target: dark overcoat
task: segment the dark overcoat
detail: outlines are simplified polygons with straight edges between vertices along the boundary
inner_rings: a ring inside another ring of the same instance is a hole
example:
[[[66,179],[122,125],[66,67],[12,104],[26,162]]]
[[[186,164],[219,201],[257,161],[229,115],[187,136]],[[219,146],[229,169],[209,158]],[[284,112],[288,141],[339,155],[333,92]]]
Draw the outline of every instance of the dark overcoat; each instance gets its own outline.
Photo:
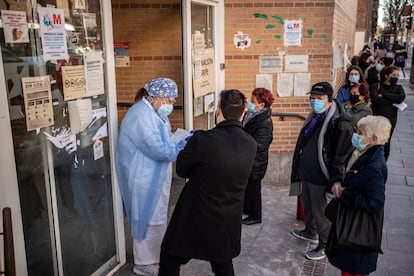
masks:
[[[384,156],[384,151],[383,146],[378,145],[369,149],[357,159],[345,176],[344,183],[345,189],[341,195],[340,201],[352,208],[366,211],[372,213],[379,213],[383,211],[385,199],[385,185],[387,178],[387,168]],[[367,275],[376,270],[378,253],[369,252],[362,249],[337,248],[334,239],[335,224],[332,224],[327,244],[326,251],[327,256],[331,264],[343,271],[349,272],[355,274],[360,274]]]
[[[200,259],[218,263],[230,260],[240,253],[241,224],[244,193],[256,154],[256,141],[242,129],[242,125],[239,121],[231,120],[226,120],[217,125],[214,129],[206,131],[196,131],[185,147],[177,156],[176,171],[178,176],[189,179],[185,185],[180,195],[162,243],[161,247],[164,252],[179,257]]]

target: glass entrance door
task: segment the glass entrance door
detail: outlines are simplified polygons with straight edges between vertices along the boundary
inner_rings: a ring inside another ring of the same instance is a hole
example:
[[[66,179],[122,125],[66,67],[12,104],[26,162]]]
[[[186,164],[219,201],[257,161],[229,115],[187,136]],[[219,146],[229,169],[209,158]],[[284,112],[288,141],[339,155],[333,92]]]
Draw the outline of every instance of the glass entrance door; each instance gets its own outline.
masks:
[[[224,77],[224,66],[220,66],[220,61],[224,60],[224,44],[221,30],[222,19],[220,15],[223,10],[223,1],[211,1],[189,0],[183,1],[184,35],[184,50],[183,54],[184,60],[185,84],[185,101],[186,127],[194,130],[203,129],[211,129],[214,125],[214,113],[218,94],[223,87]]]
[[[18,192],[18,197],[13,200],[19,202],[24,242],[24,252],[16,250],[17,260],[23,253],[27,270],[27,275],[80,275],[103,274],[113,269],[120,261],[117,252],[117,239],[118,227],[115,215],[117,209],[113,184],[114,177],[111,172],[113,137],[108,126],[112,119],[109,100],[111,94],[108,71],[109,62],[104,62],[114,49],[105,47],[108,43],[103,24],[105,12],[99,0],[79,1],[60,0],[52,1],[34,1],[28,0],[6,5],[1,12],[0,42],[4,75],[0,79],[0,98],[7,100],[10,124],[8,129],[2,129],[12,140],[13,158],[1,157],[1,162],[14,162],[17,187],[8,186]],[[110,5],[106,4],[106,10],[110,12]]]

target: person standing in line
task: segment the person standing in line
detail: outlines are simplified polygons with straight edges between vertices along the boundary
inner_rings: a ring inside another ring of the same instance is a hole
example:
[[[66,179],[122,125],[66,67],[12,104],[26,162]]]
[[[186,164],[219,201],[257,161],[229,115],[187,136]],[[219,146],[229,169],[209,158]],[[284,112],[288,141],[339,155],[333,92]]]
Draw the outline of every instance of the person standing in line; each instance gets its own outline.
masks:
[[[405,62],[408,57],[407,54],[407,52],[404,46],[400,45],[398,41],[395,41],[393,48],[395,62],[395,66],[399,68],[403,74],[403,77],[406,78],[405,69],[404,71],[405,66]]]
[[[133,240],[134,265],[133,272],[140,275],[158,275],[158,267],[161,241],[167,225],[167,216],[170,188],[172,177],[172,161],[175,161],[179,152],[186,144],[185,139],[177,143],[170,142],[171,127],[167,116],[173,111],[173,105],[178,94],[177,84],[173,80],[166,78],[158,78],[151,81],[144,89],[140,89],[136,99],[136,103],[129,109],[122,122],[116,152],[116,166],[121,193]]]
[[[385,200],[385,185],[387,178],[387,167],[384,155],[384,143],[388,140],[391,127],[389,120],[382,116],[373,116],[369,115],[361,119],[358,123],[358,132],[353,135],[352,142],[356,149],[352,155],[348,162],[346,175],[343,184],[336,183],[332,186],[331,190],[335,197],[340,199],[341,203],[352,209],[365,211],[373,215],[383,212]],[[378,252],[371,252],[359,246],[355,246],[355,248],[342,248],[337,245],[335,236],[336,222],[333,221],[330,231],[326,251],[327,256],[330,263],[342,271],[342,276],[358,276],[367,275],[376,270],[378,256]],[[362,235],[372,235],[372,233],[362,233]],[[383,213],[381,215],[383,220]]]
[[[353,132],[350,115],[346,111],[343,105],[332,99],[333,89],[328,82],[320,82],[313,85],[310,93],[310,103],[312,110],[305,122],[300,132],[294,153],[292,163],[291,186],[289,195],[294,196],[302,195],[305,217],[305,230],[292,230],[291,234],[297,238],[319,245],[305,253],[306,258],[313,260],[319,260],[326,257],[324,250],[326,245],[330,226],[330,222],[324,215],[324,210],[327,204],[327,192],[334,183],[342,181],[345,171],[346,160],[353,150],[351,139]]]
[[[372,115],[372,111],[368,104],[370,98],[369,96],[368,85],[364,83],[359,83],[352,86],[351,89],[350,102],[344,106],[349,110],[352,117],[352,125],[355,130],[357,129],[357,124],[360,119],[368,115]]]
[[[345,104],[349,102],[350,100],[350,90],[351,86],[357,83],[361,83],[365,82],[363,71],[357,66],[352,66],[348,67],[346,75],[345,84],[340,87],[337,94],[336,99],[339,103]]]
[[[406,96],[404,90],[402,86],[398,84],[399,71],[397,67],[393,66],[390,66],[383,69],[380,74],[380,83],[379,88],[371,90],[371,107],[374,115],[380,115],[385,117],[390,120],[392,126],[390,134],[390,138],[388,142],[384,146],[385,161],[386,159],[387,161],[390,153],[390,141],[395,128],[397,122],[398,112],[398,108],[393,105],[395,104],[399,104],[403,102]]]
[[[176,170],[178,176],[189,179],[182,190],[174,210],[161,246],[160,269],[159,276],[178,276],[180,272],[180,266],[187,263],[192,258],[209,261],[215,275],[226,276],[234,275],[232,259],[240,254],[241,246],[241,225],[244,193],[255,158],[257,148],[255,140],[243,130],[241,122],[244,116],[247,102],[245,96],[238,90],[225,90],[221,92],[216,113],[216,127],[207,131],[196,131],[184,149],[177,157]]]
[[[244,117],[243,124],[245,131],[253,137],[257,143],[257,151],[256,156],[246,189],[245,193],[244,202],[243,213],[249,215],[241,221],[244,225],[250,225],[263,222],[262,221],[261,181],[265,175],[267,169],[270,145],[273,139],[273,124],[271,116],[271,106],[274,101],[272,94],[268,89],[262,88],[255,88],[252,93],[251,100],[248,104],[248,111]]]

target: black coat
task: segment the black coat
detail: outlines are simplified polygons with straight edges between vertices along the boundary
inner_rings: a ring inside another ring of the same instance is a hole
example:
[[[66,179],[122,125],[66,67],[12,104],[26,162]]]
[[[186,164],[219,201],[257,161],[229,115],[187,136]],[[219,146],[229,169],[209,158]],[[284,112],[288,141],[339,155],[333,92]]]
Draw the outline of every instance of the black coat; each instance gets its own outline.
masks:
[[[338,181],[342,181],[345,173],[346,161],[354,149],[351,140],[354,131],[351,122],[351,117],[342,104],[339,103],[334,100],[326,118],[323,120],[328,120],[328,116],[333,113],[328,122],[325,132],[321,132],[319,138],[320,138],[319,142],[323,145],[317,149],[323,160],[319,160],[320,167],[322,161],[326,167],[328,175],[327,180],[327,190],[329,190],[334,183]],[[291,181],[292,185],[290,195],[299,195],[300,191],[292,187],[297,185],[298,182],[301,182],[301,170],[307,168],[300,168],[300,160],[303,148],[307,146],[307,139],[304,134],[304,131],[309,123],[314,113],[311,112],[304,124],[298,138],[293,157],[292,166]]]
[[[240,253],[241,223],[244,194],[255,156],[256,150],[256,143],[252,137],[243,130],[240,122],[232,120],[226,120],[217,125],[214,129],[206,131],[197,131],[189,141],[185,148],[179,153],[176,165],[176,172],[180,177],[189,178],[180,195],[169,224],[161,246],[162,250],[174,256],[199,259],[216,262],[222,262],[229,261]]]
[[[387,178],[387,168],[385,159],[383,146],[374,146],[356,160],[347,174],[344,181],[344,185],[345,189],[341,195],[341,201],[348,206],[355,209],[367,211],[371,213],[378,213],[382,211],[384,207],[385,197],[385,185]],[[329,260],[334,266],[342,270],[350,273],[367,275],[376,270],[378,253],[369,252],[362,250],[336,247],[334,242],[333,233],[336,225],[332,225],[327,244],[326,253]]]
[[[381,84],[378,89],[372,89],[370,93],[372,103],[371,108],[374,115],[380,115],[385,117],[389,119],[394,127],[397,121],[398,109],[392,105],[395,103],[398,104],[403,102],[406,96],[404,90],[401,85],[389,85]],[[380,98],[379,94],[383,95]]]
[[[271,115],[271,109],[267,107],[264,110],[257,114],[253,114],[252,118],[246,117],[247,121],[244,124],[244,128],[255,140],[257,144],[257,149],[256,156],[250,177],[251,180],[261,180],[265,175],[267,168],[268,164],[269,150],[270,145],[273,139],[273,125]]]

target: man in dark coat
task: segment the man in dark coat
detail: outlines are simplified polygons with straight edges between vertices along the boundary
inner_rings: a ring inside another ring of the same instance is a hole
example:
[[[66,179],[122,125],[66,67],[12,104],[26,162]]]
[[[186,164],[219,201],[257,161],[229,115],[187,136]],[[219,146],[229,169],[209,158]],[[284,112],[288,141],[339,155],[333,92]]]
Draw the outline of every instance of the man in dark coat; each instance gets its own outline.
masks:
[[[196,131],[184,149],[177,157],[176,170],[178,176],[189,179],[181,193],[169,224],[161,246],[160,269],[159,276],[179,276],[180,266],[187,263],[192,258],[209,261],[215,275],[234,275],[232,259],[240,254],[241,224],[244,193],[255,157],[257,147],[254,139],[243,130],[241,122],[246,108],[246,98],[239,90],[223,90],[220,96],[220,100],[216,115],[216,127],[207,131]]]
[[[306,258],[313,260],[319,260],[326,257],[324,250],[326,245],[330,227],[330,223],[324,215],[324,210],[326,206],[326,194],[334,183],[341,182],[345,173],[346,160],[353,150],[351,139],[353,132],[350,115],[345,111],[344,106],[332,99],[333,89],[328,82],[321,82],[313,85],[310,93],[310,104],[313,111],[308,116],[299,135],[292,161],[291,190],[289,195],[302,195],[302,199],[305,213],[305,229],[301,230],[293,229],[292,233],[295,237],[319,245],[305,253]]]

